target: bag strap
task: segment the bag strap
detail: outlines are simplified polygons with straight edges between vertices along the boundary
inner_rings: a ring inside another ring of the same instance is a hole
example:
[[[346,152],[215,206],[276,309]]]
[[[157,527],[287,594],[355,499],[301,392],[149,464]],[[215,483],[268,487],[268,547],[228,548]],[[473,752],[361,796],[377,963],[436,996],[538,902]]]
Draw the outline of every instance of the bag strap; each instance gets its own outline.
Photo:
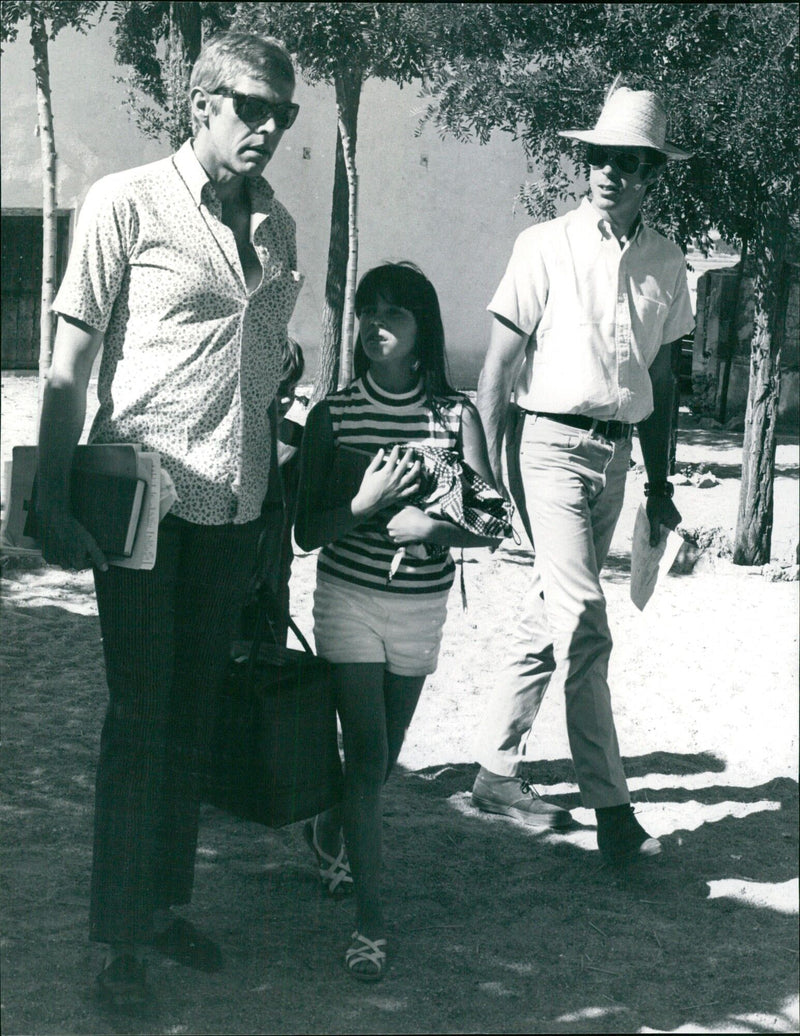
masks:
[[[273,615],[277,608],[277,601],[270,587],[265,581],[261,581],[256,590],[257,604],[256,631],[251,643],[257,655],[257,651],[264,639],[264,632],[268,628],[276,646],[279,646],[279,641],[269,617],[272,611]],[[287,625],[292,631],[306,653],[314,655],[313,651],[305,637],[290,614],[286,614]]]
[[[278,602],[276,597],[265,578],[259,578],[252,589],[257,602],[255,631],[250,647],[248,658],[248,674],[252,676],[257,660],[267,627],[276,646],[280,646],[278,638],[269,616],[278,612]],[[292,617],[287,611],[286,617],[288,628],[291,629],[306,654],[314,657],[314,652]],[[260,573],[264,571],[264,556],[268,541],[266,536],[262,536],[257,549],[256,572]]]

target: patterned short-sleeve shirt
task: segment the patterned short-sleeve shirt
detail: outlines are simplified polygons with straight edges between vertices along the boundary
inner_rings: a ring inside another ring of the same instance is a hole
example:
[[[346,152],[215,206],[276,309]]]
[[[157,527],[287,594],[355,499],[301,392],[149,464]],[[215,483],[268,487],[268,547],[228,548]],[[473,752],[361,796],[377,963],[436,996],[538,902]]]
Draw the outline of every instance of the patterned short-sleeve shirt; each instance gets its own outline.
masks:
[[[221,204],[189,141],[176,154],[164,160],[103,178],[90,189],[80,216],[67,270],[52,309],[105,333],[97,387],[100,405],[88,439],[99,442],[137,442],[161,454],[162,463],[173,479],[179,496],[172,513],[198,524],[244,523],[258,517],[269,475],[270,431],[268,408],[280,382],[287,327],[302,281],[297,271],[295,222],[262,177],[247,181],[251,207],[250,236],[262,270],[261,282],[248,292],[233,232],[221,221]]]

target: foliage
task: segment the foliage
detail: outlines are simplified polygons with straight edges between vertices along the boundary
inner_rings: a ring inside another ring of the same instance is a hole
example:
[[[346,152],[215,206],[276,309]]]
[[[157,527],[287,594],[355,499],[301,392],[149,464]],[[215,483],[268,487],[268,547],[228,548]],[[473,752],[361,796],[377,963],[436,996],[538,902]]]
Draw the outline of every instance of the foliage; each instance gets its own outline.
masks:
[[[92,23],[92,19],[101,7],[101,3],[82,0],[4,0],[0,6],[0,39],[4,43],[14,42],[17,37],[20,23],[31,23],[31,16],[41,16],[45,21],[48,38],[52,40],[65,28],[69,27],[84,33]]]
[[[84,33],[102,4],[96,2],[42,2],[5,2],[0,5],[0,39],[5,43],[16,41],[21,21],[29,25],[37,108],[37,126],[40,143],[42,180],[42,258],[39,355],[39,402],[41,406],[46,376],[51,365],[54,328],[52,305],[55,292],[56,266],[56,207],[57,197],[56,152],[51,99],[48,41],[54,39],[62,29],[69,27]]]
[[[234,24],[239,30],[276,35],[289,48],[306,79],[312,83],[325,82],[334,86],[337,104],[338,135],[334,182],[320,377],[316,389],[316,398],[348,378],[352,348],[352,304],[357,266],[357,234],[356,217],[357,181],[356,158],[358,108],[362,85],[370,76],[404,85],[414,80],[426,80],[432,68],[450,60],[502,59],[506,41],[513,37],[519,6],[511,4],[433,3],[284,3],[238,4]]]
[[[557,134],[560,129],[593,125],[608,87],[618,73],[631,88],[652,88],[661,95],[670,114],[671,137],[694,154],[688,162],[674,163],[648,199],[650,219],[683,245],[692,239],[707,247],[709,230],[715,226],[729,242],[757,239],[763,227],[765,210],[797,213],[800,189],[799,130],[797,97],[798,35],[797,5],[792,3],[684,4],[584,4],[527,5],[523,24],[509,43],[502,68],[484,57],[442,64],[430,78],[427,118],[459,139],[487,140],[492,130],[505,130],[520,138],[542,177],[523,192],[532,215],[545,219],[557,200],[569,197],[583,169],[579,148]]]
[[[274,3],[237,4],[236,27],[244,31],[268,32],[278,36],[295,56],[308,81],[333,83],[336,77],[356,71],[364,78],[373,77],[402,84],[426,77],[432,61],[458,57],[473,58],[482,53],[498,58],[509,32],[514,4],[427,3]]]
[[[173,148],[179,147],[192,133],[187,97],[191,68],[199,53],[206,33],[226,26],[231,16],[230,5],[222,3],[129,1],[114,3],[111,19],[115,26],[112,38],[117,64],[130,66],[131,72],[118,80],[128,88],[127,104],[135,116],[138,127],[145,135],[158,140],[166,137]]]
[[[800,204],[800,110],[798,103],[798,12],[796,3],[638,4],[525,4],[524,28],[509,40],[501,67],[483,57],[440,64],[429,81],[427,119],[459,138],[486,141],[494,128],[515,134],[539,169],[541,178],[522,187],[521,197],[536,220],[553,217],[557,200],[573,196],[583,171],[581,149],[558,135],[558,130],[593,126],[608,86],[619,76],[629,87],[654,89],[662,98],[671,117],[671,138],[693,153],[689,161],[674,163],[647,196],[648,219],[684,247],[693,240],[705,251],[714,228],[751,258],[755,292],[755,314],[735,562],[752,564],[769,557],[777,405],[780,388],[780,351],[788,292],[786,264],[789,228],[797,229]]]

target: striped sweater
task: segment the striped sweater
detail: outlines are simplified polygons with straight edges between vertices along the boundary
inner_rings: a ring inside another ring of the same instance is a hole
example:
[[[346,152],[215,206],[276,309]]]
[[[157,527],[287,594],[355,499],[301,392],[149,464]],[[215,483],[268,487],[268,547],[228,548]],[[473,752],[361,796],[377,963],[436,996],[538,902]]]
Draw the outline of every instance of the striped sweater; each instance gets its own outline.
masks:
[[[455,398],[442,402],[438,416],[426,403],[421,384],[407,394],[395,395],[378,388],[367,374],[344,389],[326,397],[331,417],[336,445],[347,445],[374,455],[380,447],[389,447],[396,443],[416,441],[429,445],[459,449],[463,399]],[[454,563],[449,553],[434,559],[404,556],[395,574],[389,581],[390,565],[398,549],[386,532],[386,514],[374,516],[341,539],[324,547],[319,555],[317,576],[319,580],[348,583],[379,591],[406,594],[438,593],[450,588],[454,579]]]

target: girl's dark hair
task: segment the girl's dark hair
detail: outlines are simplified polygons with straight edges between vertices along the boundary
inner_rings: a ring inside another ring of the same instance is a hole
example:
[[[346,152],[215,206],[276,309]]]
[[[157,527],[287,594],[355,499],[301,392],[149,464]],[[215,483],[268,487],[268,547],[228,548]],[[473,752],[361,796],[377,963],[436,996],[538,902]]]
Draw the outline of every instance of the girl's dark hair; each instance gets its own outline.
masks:
[[[374,304],[379,296],[388,303],[402,307],[414,315],[417,327],[416,349],[427,402],[436,411],[438,399],[458,395],[450,383],[445,347],[445,338],[438,298],[432,284],[414,264],[405,262],[385,263],[367,272],[360,281],[355,295],[355,311],[358,318],[365,308]],[[369,366],[359,331],[354,350],[354,372],[356,377],[362,377]]]
[[[285,395],[298,384],[303,375],[305,368],[305,360],[302,348],[294,339],[288,337],[284,347],[282,374],[278,391],[280,395]]]

